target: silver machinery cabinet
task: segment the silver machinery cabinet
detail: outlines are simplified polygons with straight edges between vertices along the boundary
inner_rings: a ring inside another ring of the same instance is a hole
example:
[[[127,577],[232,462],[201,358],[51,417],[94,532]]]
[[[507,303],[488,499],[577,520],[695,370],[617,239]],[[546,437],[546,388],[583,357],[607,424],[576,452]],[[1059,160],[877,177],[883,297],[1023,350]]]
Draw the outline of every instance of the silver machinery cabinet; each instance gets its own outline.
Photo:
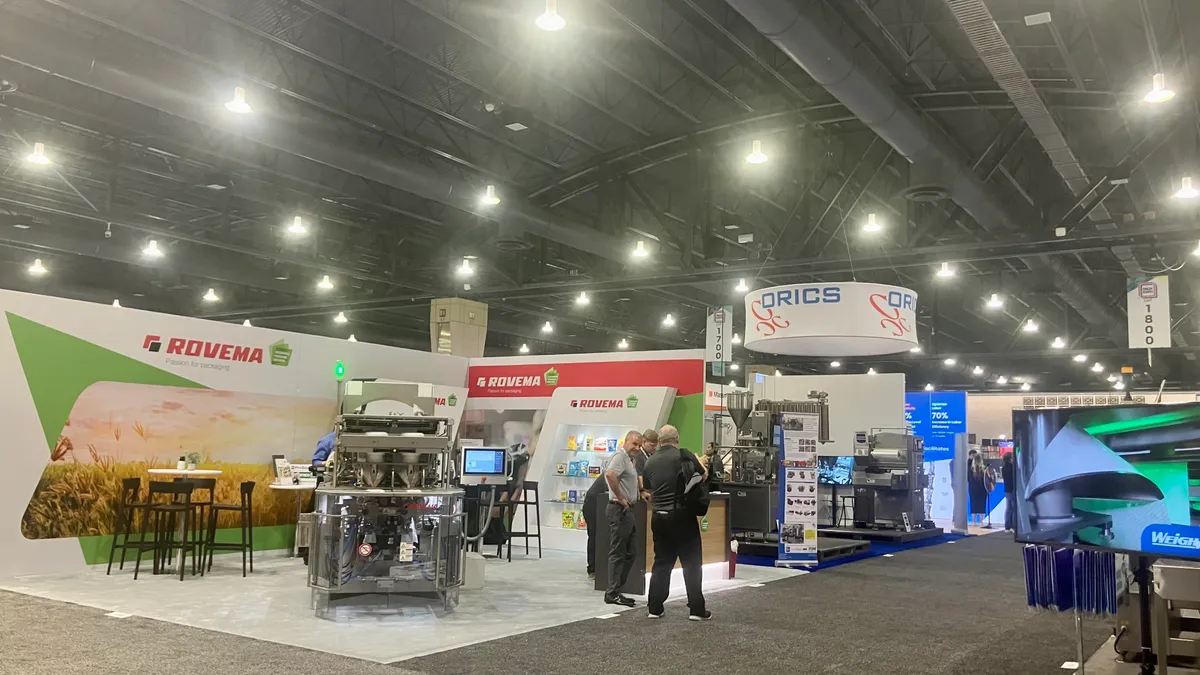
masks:
[[[369,594],[415,594],[438,598],[446,609],[456,606],[463,581],[464,530],[462,490],[450,486],[452,439],[449,419],[419,416],[341,414],[336,421],[336,452],[327,467],[324,486],[317,490],[309,562],[309,586],[314,590],[313,607],[320,613],[350,596]]]

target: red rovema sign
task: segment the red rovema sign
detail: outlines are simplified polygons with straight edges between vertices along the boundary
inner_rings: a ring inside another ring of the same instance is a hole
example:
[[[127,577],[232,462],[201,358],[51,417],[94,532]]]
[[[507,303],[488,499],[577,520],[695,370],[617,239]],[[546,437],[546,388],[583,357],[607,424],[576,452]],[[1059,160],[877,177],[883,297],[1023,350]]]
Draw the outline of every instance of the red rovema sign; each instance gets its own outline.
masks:
[[[601,387],[605,386],[644,387],[666,386],[675,388],[679,397],[704,392],[704,367],[702,358],[692,359],[543,363],[471,366],[469,370],[469,397],[550,397],[557,387]]]

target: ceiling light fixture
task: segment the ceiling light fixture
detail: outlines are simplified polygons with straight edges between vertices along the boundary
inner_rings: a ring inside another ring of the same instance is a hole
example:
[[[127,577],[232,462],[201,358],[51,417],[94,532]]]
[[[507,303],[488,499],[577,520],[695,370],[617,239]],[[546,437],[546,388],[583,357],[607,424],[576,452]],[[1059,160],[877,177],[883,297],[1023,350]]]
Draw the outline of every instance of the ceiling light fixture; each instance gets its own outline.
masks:
[[[633,257],[640,258],[644,258],[648,256],[648,252],[645,246],[644,241],[638,240],[632,253]]]
[[[830,367],[835,369],[840,368],[842,364],[841,363],[840,361],[835,360],[830,362]]]
[[[1034,333],[1038,332],[1039,328],[1039,324],[1033,319],[1028,319],[1022,327],[1023,332],[1028,333]]]
[[[623,350],[629,348],[629,342],[623,337],[617,345],[617,348]]]
[[[1167,87],[1165,83],[1165,75],[1161,73],[1155,73],[1152,78],[1152,88],[1144,95],[1144,101],[1151,103],[1162,103],[1170,100],[1175,97],[1175,92]]]
[[[1181,188],[1173,195],[1179,199],[1194,199],[1200,196],[1200,191],[1193,187],[1191,176],[1186,176],[1181,179]]]
[[[776,369],[774,372],[774,376],[776,377],[780,377],[782,374],[780,370]]]
[[[1117,381],[1118,377],[1114,374],[1110,374],[1106,379],[1107,379],[1107,381],[1111,383]]]
[[[944,358],[943,364],[946,366],[953,366],[957,363],[956,359],[952,357]]]
[[[344,324],[348,322],[348,318],[345,316],[344,312],[339,312],[333,319],[334,322],[338,324]]]
[[[472,267],[468,258],[463,258],[461,265],[456,271],[456,274],[460,277],[469,277],[474,273],[474,269]]]
[[[737,345],[742,343],[742,339],[740,338],[739,334],[735,332],[731,339],[731,344]]]
[[[919,345],[910,348],[909,352],[911,353],[918,354],[923,353],[923,348]]]
[[[203,300],[210,303],[219,301],[219,297],[213,288],[209,288],[206,292],[202,297]]]
[[[926,391],[934,391],[934,385],[930,383],[927,383],[924,387],[925,392]]]
[[[1030,391],[1031,387],[1030,383],[1027,382],[1022,384],[1020,388],[1023,391]]]
[[[303,221],[302,216],[296,215],[293,220],[286,230],[289,235],[300,236],[307,234],[308,230]]]
[[[45,145],[39,142],[34,144],[34,147],[32,153],[26,157],[26,161],[32,164],[39,165],[47,165],[51,162],[45,154]]]
[[[321,290],[331,290],[335,287],[333,283],[328,275],[323,275],[322,279],[318,282],[317,287]]]
[[[1005,385],[1010,381],[1007,377],[1003,375],[999,375],[996,380],[996,384],[1001,385]]]
[[[565,20],[557,11],[557,0],[547,0],[545,12],[538,17],[535,21],[536,26],[543,30],[552,32],[560,30],[564,28],[566,24]]]
[[[575,304],[578,306],[585,306],[590,303],[590,299],[586,292],[580,292],[579,296],[576,299]]]
[[[1078,363],[1082,363],[1087,361],[1088,357],[1084,354],[1077,354],[1073,356],[1073,360]]]
[[[1193,255],[1200,257],[1200,243],[1198,243],[1197,248],[1193,250]]]
[[[1122,381],[1118,381],[1113,384],[1113,388],[1116,390],[1124,390],[1126,386],[1124,382]]]
[[[1064,338],[1060,336],[1056,336],[1052,342],[1050,343],[1050,347],[1054,349],[1064,349],[1066,345]]]
[[[1105,368],[1103,364],[1099,362],[1095,362],[1091,368],[1092,372],[1098,373],[1103,372]]]
[[[249,319],[247,319],[243,321],[242,326],[245,327],[252,327],[252,325]]]
[[[253,110],[246,100],[246,90],[242,87],[235,87],[234,92],[233,99],[225,103],[225,108],[231,112],[239,114],[250,114]]]
[[[730,366],[730,370],[736,372],[740,370],[740,366],[736,363],[731,363]]]
[[[975,376],[979,376],[984,374],[984,369],[981,365],[977,365],[973,368],[972,372]]]
[[[735,288],[735,292],[743,293],[748,292],[749,288],[744,278],[740,279],[739,278],[739,282]]]
[[[943,262],[940,267],[936,275],[941,278],[949,278],[955,276],[955,270],[950,267],[949,263]]]
[[[44,276],[48,271],[43,265],[41,259],[35,259],[32,265],[29,266],[28,273],[34,276]]]
[[[354,334],[352,333],[347,339],[348,342],[357,342],[357,340]]]
[[[736,387],[736,381],[732,380],[731,380],[728,386],[732,387]]]
[[[550,321],[546,321],[541,328],[541,332],[544,334],[548,334],[553,333],[554,329],[553,325]]]
[[[490,184],[486,186],[484,195],[481,198],[481,204],[488,206],[493,206],[498,205],[501,201],[496,192],[496,187]]]
[[[159,248],[156,240],[150,239],[142,251],[142,255],[149,258],[161,258],[164,254]]]
[[[766,154],[762,152],[761,140],[753,140],[751,153],[746,158],[746,162],[750,164],[761,164],[767,162],[768,158]]]
[[[528,345],[523,343],[520,347],[518,351],[522,354],[528,354],[530,351]]]
[[[872,367],[870,368],[869,368],[866,374],[869,375],[877,375],[877,371]]]
[[[869,213],[866,224],[863,227],[863,231],[869,233],[876,233],[882,231],[882,225],[877,220],[876,213]]]
[[[113,307],[117,307],[117,308],[121,307],[121,305],[119,301],[119,299],[114,299],[112,305]]]
[[[672,314],[668,313],[662,320],[662,325],[669,328],[675,326],[676,322]]]
[[[1005,302],[1003,297],[996,293],[992,293],[986,304],[987,308],[992,309],[1000,309],[1004,307]]]

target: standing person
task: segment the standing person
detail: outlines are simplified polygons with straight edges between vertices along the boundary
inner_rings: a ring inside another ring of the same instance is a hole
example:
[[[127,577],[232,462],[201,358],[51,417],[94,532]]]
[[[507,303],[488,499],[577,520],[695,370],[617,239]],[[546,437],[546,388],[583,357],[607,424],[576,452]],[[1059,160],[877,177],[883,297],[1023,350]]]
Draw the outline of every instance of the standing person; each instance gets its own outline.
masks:
[[[595,535],[599,517],[601,500],[607,495],[607,485],[605,475],[598,476],[587,491],[584,497],[582,511],[586,523],[587,541],[587,575],[590,580],[595,580],[596,544]]]
[[[1014,452],[1010,451],[1004,455],[1001,470],[1005,491],[1005,531],[1015,531],[1016,503],[1015,465]]]
[[[690,620],[700,621],[709,620],[713,614],[706,608],[702,588],[702,545],[698,518],[683,506],[684,486],[682,474],[699,475],[704,471],[697,457],[691,452],[679,449],[679,432],[674,426],[666,425],[659,432],[660,448],[647,463],[644,479],[646,487],[651,496],[651,526],[653,538],[654,560],[648,595],[648,617],[659,618],[663,616],[665,602],[669,594],[671,573],[677,559],[681,562],[687,594]]]
[[[623,448],[610,459],[605,472],[609,498],[606,514],[609,527],[610,544],[608,559],[608,586],[604,598],[605,603],[632,607],[635,603],[632,599],[622,594],[621,590],[625,585],[631,572],[636,555],[635,542],[636,529],[633,508],[639,498],[638,477],[633,458],[641,452],[641,435],[635,431],[630,431],[625,436]]]
[[[709,442],[706,447],[704,456],[699,459],[706,472],[705,480],[707,484],[711,486],[714,481],[723,477],[724,472],[722,459],[716,449],[715,443]]]
[[[970,450],[968,457],[968,481],[970,505],[970,524],[983,525],[983,516],[987,511],[988,490],[986,483],[986,470],[980,454],[975,450]]]
[[[645,466],[649,458],[656,452],[659,440],[657,431],[649,429],[642,433],[642,449],[634,458],[634,462],[638,477],[639,494],[645,492],[643,477]],[[648,495],[641,494],[643,499],[648,499]]]

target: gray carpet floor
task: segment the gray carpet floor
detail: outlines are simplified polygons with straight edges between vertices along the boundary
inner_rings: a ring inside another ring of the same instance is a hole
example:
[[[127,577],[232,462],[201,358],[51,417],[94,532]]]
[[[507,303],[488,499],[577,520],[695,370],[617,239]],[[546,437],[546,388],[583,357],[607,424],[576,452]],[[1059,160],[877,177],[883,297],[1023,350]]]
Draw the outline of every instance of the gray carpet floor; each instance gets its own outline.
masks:
[[[687,622],[683,605],[670,603],[666,619],[650,622],[641,610],[539,631],[388,666],[135,617],[113,619],[100,610],[0,592],[0,675],[65,675],[102,673],[176,675],[228,674],[355,675],[508,675],[519,672],[572,675],[695,674],[710,671],[733,675],[788,672],[857,675],[911,674],[1036,675],[1060,673],[1061,662],[1075,658],[1071,617],[1030,613],[1024,606],[1019,547],[1000,536],[990,535],[855,563],[809,575],[712,596],[710,606],[716,616],[711,623]],[[1092,621],[1086,627],[1089,654],[1108,636],[1106,626]]]
[[[665,619],[649,621],[640,610],[605,620],[590,620],[404,662],[403,667],[435,675],[508,675],[523,663],[525,672],[569,675],[696,674],[706,670],[732,675],[789,672],[810,674],[869,675],[893,674],[1048,675],[1059,673],[1062,662],[1076,658],[1071,617],[1031,612],[1025,607],[1020,547],[1000,534],[899,553],[891,558],[876,558],[770,584],[713,596],[709,604],[715,618],[709,623],[687,622],[685,606],[670,604]],[[1093,651],[1106,639],[1109,630],[1098,621],[1085,623],[1087,654]]]

